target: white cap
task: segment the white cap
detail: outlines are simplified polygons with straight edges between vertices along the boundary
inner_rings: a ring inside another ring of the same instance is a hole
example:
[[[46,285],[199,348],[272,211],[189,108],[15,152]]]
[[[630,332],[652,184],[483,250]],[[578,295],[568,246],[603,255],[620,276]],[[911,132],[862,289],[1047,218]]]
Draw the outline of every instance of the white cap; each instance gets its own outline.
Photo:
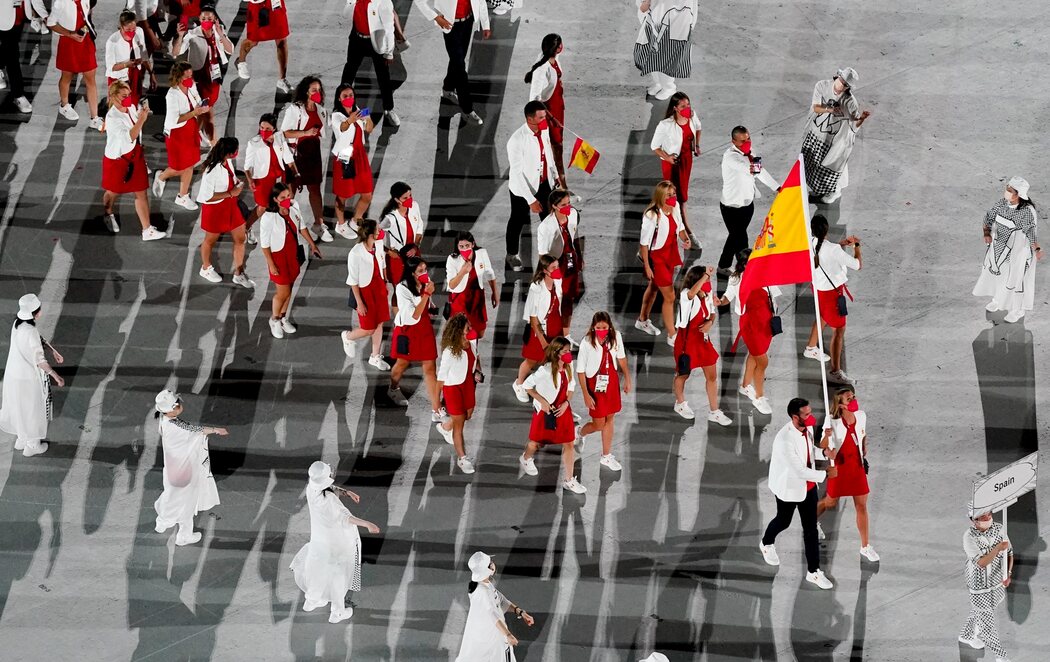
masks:
[[[840,78],[847,87],[851,87],[859,80],[859,76],[853,67],[844,67],[837,70],[836,77]]]
[[[1028,200],[1029,184],[1023,177],[1015,176],[1009,180],[1008,186],[1015,190],[1021,199]]]
[[[974,520],[987,514],[992,511],[988,508],[984,508],[977,510],[975,510],[973,501],[972,500],[967,504],[967,509],[968,515],[971,520]]]
[[[322,490],[327,488],[334,484],[334,480],[332,477],[332,471],[330,465],[322,461],[316,461],[309,467],[309,486],[315,489]]]
[[[479,551],[473,554],[468,561],[468,567],[472,573],[471,577],[472,581],[478,582],[483,581],[491,577],[493,573],[489,566],[492,562],[491,557],[483,552]]]
[[[157,394],[155,398],[155,407],[156,411],[165,414],[172,412],[180,399],[179,394],[167,389]]]
[[[658,652],[654,652],[646,658],[638,662],[670,662],[666,655]]]
[[[18,301],[19,307],[17,318],[21,320],[28,321],[33,319],[33,315],[37,310],[41,308],[41,303],[37,295],[30,293],[22,296]]]

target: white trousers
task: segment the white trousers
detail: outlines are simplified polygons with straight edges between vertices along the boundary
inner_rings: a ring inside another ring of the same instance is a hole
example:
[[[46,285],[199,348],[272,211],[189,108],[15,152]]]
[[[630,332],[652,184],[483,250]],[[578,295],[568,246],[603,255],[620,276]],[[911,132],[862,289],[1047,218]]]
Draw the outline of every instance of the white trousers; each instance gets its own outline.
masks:
[[[653,71],[651,74],[654,86],[658,86],[662,88],[671,88],[676,87],[675,78],[660,72]]]

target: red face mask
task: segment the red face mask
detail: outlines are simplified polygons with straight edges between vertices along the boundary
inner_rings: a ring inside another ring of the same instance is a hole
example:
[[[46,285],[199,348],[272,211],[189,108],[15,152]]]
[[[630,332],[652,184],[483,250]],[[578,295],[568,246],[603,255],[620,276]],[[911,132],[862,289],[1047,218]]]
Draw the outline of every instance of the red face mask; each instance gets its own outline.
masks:
[[[283,200],[277,201],[279,206],[284,209],[289,209],[292,205],[292,198],[288,198]]]
[[[211,31],[214,25],[214,21],[208,20],[202,20],[200,25],[203,31],[207,32]]]
[[[673,207],[677,205],[677,197],[674,195],[670,196],[668,196],[665,201],[666,205]]]
[[[688,119],[692,117],[692,111],[690,107],[685,107],[678,111],[682,118]]]
[[[131,42],[135,36],[136,30],[132,29],[129,31],[122,31],[122,36],[126,41]]]
[[[815,426],[816,422],[815,417],[811,414],[802,420],[803,425],[807,427],[811,427]]]
[[[701,287],[701,291],[706,294],[710,293],[712,290],[712,286],[710,281],[709,280],[705,282],[704,282]]]
[[[121,100],[121,105],[125,108],[131,108],[134,104],[134,99],[129,95]]]
[[[413,199],[410,195],[410,197],[406,198],[402,203],[406,209],[411,209],[411,208],[413,204]]]
[[[558,212],[565,216],[567,216],[571,213],[572,209],[572,205],[565,205],[557,209]]]
[[[420,284],[427,285],[430,281],[429,276],[427,272],[425,272],[417,276],[417,280],[418,280]]]
[[[317,104],[321,103],[323,100],[322,96],[320,92],[313,92],[309,94],[309,100]]]
[[[274,134],[274,131],[269,129],[260,129],[259,134],[261,138],[265,141],[269,140]]]
[[[609,330],[607,329],[595,329],[594,334],[595,338],[600,342],[604,342],[608,336]]]
[[[239,151],[235,151],[231,156],[230,154],[229,160],[233,161],[234,160],[239,156]]]
[[[377,241],[380,240],[384,239],[385,235],[385,231],[384,230],[380,228],[377,232],[375,236]]]
[[[752,147],[752,143],[749,139],[741,144],[740,149],[744,154],[750,154]]]
[[[469,249],[467,250],[460,250],[459,253],[465,260],[470,260],[473,253],[473,249]]]
[[[471,341],[476,340],[478,339],[478,335],[476,331],[474,329],[470,329],[470,330],[466,332],[466,339]]]
[[[573,358],[572,353],[570,352],[565,352],[560,355],[560,360],[564,363],[571,363]]]
[[[351,109],[354,104],[354,97],[347,97],[340,100],[341,105],[346,109]]]
[[[549,124],[546,118],[544,118],[537,123],[537,130],[540,131],[546,130],[549,128]]]
[[[562,279],[563,275],[560,268],[556,268],[556,269],[549,273],[549,275],[552,279],[557,280]]]
[[[181,80],[181,84],[183,87],[188,89],[192,87],[194,84],[192,77]]]
[[[846,408],[848,412],[854,413],[859,411],[859,401],[855,399],[846,404]]]

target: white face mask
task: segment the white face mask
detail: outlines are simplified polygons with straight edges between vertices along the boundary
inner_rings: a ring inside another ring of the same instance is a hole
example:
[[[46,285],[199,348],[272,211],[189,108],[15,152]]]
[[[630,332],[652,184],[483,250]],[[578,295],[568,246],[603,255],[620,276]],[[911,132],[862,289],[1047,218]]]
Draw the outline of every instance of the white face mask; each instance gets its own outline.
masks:
[[[989,529],[992,524],[993,520],[989,519],[987,520],[979,521],[975,521],[975,526],[979,531],[985,531]]]

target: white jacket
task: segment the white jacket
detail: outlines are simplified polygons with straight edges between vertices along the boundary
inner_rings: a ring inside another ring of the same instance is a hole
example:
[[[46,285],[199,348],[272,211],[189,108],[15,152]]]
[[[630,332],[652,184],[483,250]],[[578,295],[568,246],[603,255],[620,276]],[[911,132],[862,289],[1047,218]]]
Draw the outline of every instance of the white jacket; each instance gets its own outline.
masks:
[[[825,419],[824,428],[832,428],[832,435],[830,443],[830,447],[835,448],[841,447],[845,441],[846,433],[846,426],[842,418],[834,419],[830,415]],[[855,426],[856,442],[861,455],[863,458],[866,441],[866,412],[859,410],[853,414],[856,418]]]
[[[129,77],[128,69],[113,70],[115,65],[133,59],[148,58],[144,36],[144,31],[136,26],[134,37],[130,43],[124,39],[122,31],[118,30],[107,39],[105,46],[105,57],[106,77],[117,80],[128,81]]]
[[[475,249],[475,254],[473,255],[474,267],[479,284],[483,288],[486,283],[496,278],[491,259],[486,249]],[[465,291],[469,277],[465,277],[454,287],[449,287],[448,283],[458,274],[464,263],[464,258],[458,254],[450,255],[446,260],[446,290],[453,293],[460,293]]]
[[[768,473],[768,486],[776,497],[785,502],[803,502],[806,496],[806,482],[823,483],[827,472],[813,468],[815,460],[824,458],[824,452],[818,447],[813,445],[813,429],[808,427],[805,440],[790,420],[777,434],[773,441]],[[807,464],[807,443],[809,447],[810,460]]]
[[[394,35],[394,8],[391,0],[371,0],[367,9],[367,16],[371,40],[374,51],[387,59],[393,58],[395,40]],[[355,31],[352,22],[355,8],[358,0],[346,0],[342,15],[351,22],[350,30]]]
[[[10,2],[0,2],[0,31],[7,31],[13,28],[16,15],[16,8],[15,4]],[[30,21],[33,16],[33,8],[28,0],[22,0],[18,4],[22,5],[26,18],[26,22]]]
[[[194,70],[200,70],[208,65],[209,43],[210,41],[216,48],[220,63],[228,64],[228,55],[232,53],[232,48],[228,52],[220,36],[226,33],[220,23],[216,23],[210,38],[204,34],[203,29],[199,26],[188,31],[181,42],[179,56],[185,55]]]
[[[270,145],[264,142],[260,135],[256,134],[247,143],[243,169],[254,179],[261,179],[269,175],[270,159]],[[273,149],[276,154],[278,162],[287,166],[294,163],[294,156],[283,135],[280,131],[275,131],[273,138]]]
[[[577,373],[585,373],[588,378],[594,377],[600,369],[603,352],[601,348],[594,345],[585,337],[579,346],[578,354],[575,363],[575,369]],[[616,338],[610,348],[612,363],[611,369],[616,372],[619,360],[626,358],[621,334],[616,333]]]
[[[433,22],[438,15],[442,15],[450,22],[455,22],[455,15],[457,0],[414,0],[414,4],[427,21]],[[474,17],[476,30],[490,30],[490,22],[486,0],[471,0],[471,7]],[[451,30],[441,30],[447,34]]]
[[[172,130],[183,127],[186,122],[179,122],[179,117],[202,105],[202,101],[195,83],[189,88],[178,87],[169,88],[165,96],[165,103],[166,107],[163,132],[167,136]]]
[[[683,143],[683,127],[677,123],[674,115],[657,123],[650,146],[652,150],[660,149],[669,154],[680,155]],[[688,121],[688,125],[694,134],[701,130],[701,123],[695,111]]]
[[[670,226],[666,215],[660,209],[643,213],[639,243],[653,251],[664,247],[669,238]],[[685,228],[681,216],[681,209],[679,204],[672,209],[672,214],[679,232]],[[671,240],[678,242],[677,234]]]
[[[557,382],[552,378],[550,364],[542,364],[524,380],[523,385],[526,390],[534,390],[553,406],[561,384],[561,380],[567,376],[559,371]],[[571,400],[572,395],[575,390],[576,380],[574,379],[568,383],[567,392],[567,400]],[[533,401],[534,407],[537,412],[543,411],[540,402],[534,398]],[[576,371],[571,363],[565,372],[570,374]]]
[[[374,244],[375,256],[367,250],[363,242],[357,242],[349,252],[347,259],[348,275],[346,285],[365,287],[372,281],[374,265],[378,262],[381,277],[385,279],[385,265],[383,241],[377,239]]]
[[[407,220],[395,209],[384,216],[380,222],[380,227],[386,231],[386,239],[387,248],[397,251],[401,249],[405,244],[407,236],[407,226],[410,222],[414,236],[414,243],[419,244],[424,233],[426,225],[421,216],[418,203],[409,208]]]
[[[76,24],[77,15],[76,8],[76,0],[54,0],[51,12],[46,20],[49,27],[60,26],[70,31],[74,31],[77,29]],[[91,11],[90,0],[79,0],[80,5],[84,15],[86,24],[89,28],[93,30],[93,26],[90,15]]]
[[[526,323],[530,323],[532,317],[536,317],[546,332],[546,324],[547,314],[551,306],[551,293],[543,280],[538,282],[530,284],[523,315],[523,319]],[[559,305],[562,299],[562,279],[555,279],[553,289]]]
[[[552,211],[547,217],[543,219],[537,227],[536,234],[537,239],[536,244],[538,255],[549,254],[556,258],[560,258],[563,251],[559,249],[556,254],[551,248],[560,241],[561,231],[556,214]],[[577,238],[578,222],[579,216],[578,212],[574,207],[568,216],[566,225],[568,229],[570,238],[574,242]]]
[[[209,171],[202,171],[201,183],[196,200],[202,204],[217,204],[223,201],[208,202],[215,194],[229,191],[238,186],[239,182],[235,171],[236,165],[231,158],[224,163],[217,164]],[[233,170],[233,186],[231,187],[229,181],[229,172]]]
[[[395,288],[395,294],[398,308],[398,312],[394,320],[394,326],[411,326],[419,323],[422,319],[427,318],[429,323],[429,314],[425,308],[418,318],[414,316],[416,307],[422,302],[423,298],[422,291],[419,296],[413,295],[410,289],[403,283],[398,283]]]
[[[511,193],[524,199],[530,204],[536,200],[535,196],[542,181],[547,181],[553,189],[558,175],[548,130],[541,131],[544,152],[546,156],[547,172],[543,173],[539,141],[527,124],[523,124],[511,136],[507,144],[507,150],[509,165],[509,186]]]
[[[349,117],[347,114],[337,111],[332,114],[329,121],[333,132],[334,140],[332,150],[332,154],[344,161],[348,162],[353,155],[353,148],[355,136],[357,131],[365,129],[365,118],[362,118],[356,122],[350,124],[346,131],[342,131],[341,126]]]
[[[112,106],[107,112],[105,119],[105,134],[106,138],[105,157],[111,159],[117,159],[133,150],[139,141],[131,138],[130,132],[139,116],[139,110],[137,106],[130,106],[125,113],[116,106]]]
[[[279,118],[279,132],[305,130],[309,117],[308,111],[301,105],[294,103],[288,103]],[[328,122],[327,110],[320,104],[314,104],[321,123],[319,130],[319,138],[323,139],[326,134],[326,126]],[[299,139],[285,137],[289,145],[296,145]]]
[[[683,288],[679,296],[679,304],[675,324],[676,328],[683,329],[692,326],[688,332],[692,332],[697,324],[691,324],[703,312],[705,317],[709,317],[715,311],[712,292],[705,295],[702,291],[689,300],[689,291]]]
[[[258,225],[258,240],[260,248],[268,248],[274,252],[282,251],[285,246],[287,227],[289,223],[294,227],[297,243],[301,243],[301,231],[305,225],[299,204],[294,200],[290,208],[287,221],[279,213],[267,211],[261,215]]]
[[[442,352],[439,363],[437,375],[437,380],[447,386],[457,386],[463,384],[466,380],[469,360],[465,349],[457,357],[452,354],[451,350],[446,348]],[[475,370],[479,365],[479,361],[477,345],[477,341],[469,341],[471,349],[475,356]]]
[[[545,102],[549,101],[553,95],[556,89],[558,81],[558,75],[549,59],[532,72],[532,81],[530,87],[530,99]],[[564,75],[565,71],[564,65],[560,58],[556,58],[559,67]]]

